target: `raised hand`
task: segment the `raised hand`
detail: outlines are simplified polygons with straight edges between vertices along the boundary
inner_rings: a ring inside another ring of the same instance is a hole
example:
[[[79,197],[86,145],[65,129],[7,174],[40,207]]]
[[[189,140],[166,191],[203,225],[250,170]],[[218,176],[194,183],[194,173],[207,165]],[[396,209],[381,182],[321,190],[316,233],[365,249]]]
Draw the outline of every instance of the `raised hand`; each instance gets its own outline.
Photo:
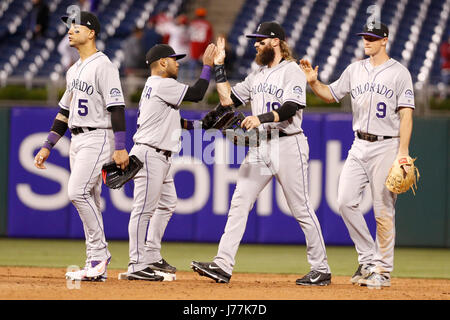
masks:
[[[220,65],[224,64],[225,56],[226,58],[225,47],[225,41],[226,41],[224,37],[218,37],[217,40],[217,53],[215,57],[214,58],[214,64],[216,65]]]
[[[212,67],[214,63],[214,59],[217,52],[217,48],[215,44],[209,44],[205,51],[203,55],[203,63],[204,65],[208,65]]]
[[[318,80],[318,69],[319,67],[317,66],[313,69],[309,61],[305,59],[303,59],[299,61],[299,65],[300,67],[303,71],[305,73],[306,79],[310,84],[313,83]]]

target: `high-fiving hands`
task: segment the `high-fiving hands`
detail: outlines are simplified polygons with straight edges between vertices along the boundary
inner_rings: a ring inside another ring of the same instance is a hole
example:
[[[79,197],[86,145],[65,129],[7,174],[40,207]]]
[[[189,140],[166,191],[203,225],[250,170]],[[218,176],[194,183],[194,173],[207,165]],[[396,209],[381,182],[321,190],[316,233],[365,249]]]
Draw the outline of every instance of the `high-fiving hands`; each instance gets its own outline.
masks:
[[[216,44],[217,50],[216,55],[214,58],[214,64],[217,65],[222,65],[224,64],[225,56],[226,56],[225,49],[225,41],[226,41],[224,37],[218,37],[217,40],[217,46]]]
[[[319,67],[317,66],[313,69],[309,61],[305,59],[301,59],[299,63],[300,68],[302,69],[305,74],[307,82],[311,84],[318,80],[318,69]]]

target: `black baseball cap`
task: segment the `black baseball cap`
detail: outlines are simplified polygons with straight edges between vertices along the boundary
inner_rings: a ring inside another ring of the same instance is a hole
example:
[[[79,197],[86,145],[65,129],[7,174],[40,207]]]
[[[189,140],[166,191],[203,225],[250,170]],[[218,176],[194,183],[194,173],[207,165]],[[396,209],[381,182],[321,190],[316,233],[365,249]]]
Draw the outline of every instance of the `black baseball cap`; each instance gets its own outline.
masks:
[[[256,31],[256,33],[252,34],[246,35],[246,37],[251,38],[278,38],[281,40],[285,40],[285,32],[284,30],[278,22],[274,21],[269,21],[271,22],[264,22],[259,25]]]
[[[363,32],[355,34],[358,36],[372,36],[381,39],[387,37],[388,37],[389,33],[388,27],[384,24],[380,22],[379,23],[375,22],[369,22],[371,23],[367,23],[364,27]]]
[[[81,10],[79,19],[80,23],[79,24],[88,28],[95,31],[96,37],[100,32],[100,24],[98,18],[92,13],[86,11],[82,11]],[[64,16],[60,18],[64,23],[70,27],[70,23],[74,23],[78,20],[76,16],[74,18],[70,19],[68,19],[72,17],[66,16]]]
[[[150,65],[154,62],[162,58],[164,58],[171,57],[176,59],[177,60],[185,57],[187,55],[185,54],[176,54],[172,47],[166,44],[158,44],[154,46],[147,52],[146,57],[146,62],[149,66]]]

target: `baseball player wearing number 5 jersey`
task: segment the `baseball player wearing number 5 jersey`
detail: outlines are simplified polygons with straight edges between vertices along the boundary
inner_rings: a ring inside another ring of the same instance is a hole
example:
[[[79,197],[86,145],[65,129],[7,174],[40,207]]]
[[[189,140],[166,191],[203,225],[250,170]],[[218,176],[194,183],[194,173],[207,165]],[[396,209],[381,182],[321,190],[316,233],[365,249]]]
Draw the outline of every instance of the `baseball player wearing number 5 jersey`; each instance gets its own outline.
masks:
[[[69,27],[68,33],[70,46],[75,47],[80,54],[80,58],[68,71],[66,77],[67,84],[65,93],[59,103],[60,108],[47,139],[35,158],[35,165],[41,169],[45,169],[44,163],[50,154],[51,149],[69,128],[72,135],[70,150],[70,162],[71,172],[68,184],[68,192],[69,198],[76,208],[82,221],[86,240],[86,253],[87,257],[84,269],[66,273],[66,278],[72,280],[82,280],[105,281],[107,276],[106,270],[111,257],[105,237],[100,201],[101,185],[102,181],[101,174],[102,165],[112,159],[123,169],[128,165],[129,159],[125,146],[125,131],[124,100],[118,70],[111,62],[106,55],[96,49],[95,40],[100,30],[100,25],[96,16],[91,13],[82,11],[72,22],[67,16],[61,18]]]
[[[151,75],[147,80],[140,99],[136,133],[133,138],[134,146],[130,152],[143,162],[143,167],[134,178],[134,193],[133,206],[129,223],[129,259],[127,278],[131,280],[162,281],[165,273],[176,273],[176,268],[170,265],[160,254],[161,241],[168,223],[176,206],[177,198],[173,177],[171,171],[171,154],[179,151],[181,146],[181,129],[193,129],[199,122],[195,123],[181,118],[179,108],[182,101],[190,101],[197,102],[203,99],[209,85],[210,75],[216,49],[214,43],[208,46],[203,55],[203,68],[200,77],[192,87],[177,81],[179,64],[176,60],[183,58],[187,54],[176,54],[170,46],[163,44],[158,44],[151,48],[146,56],[146,62],[150,67]]]
[[[338,101],[347,94],[351,96],[353,115],[353,127],[355,138],[344,165],[339,179],[338,196],[339,210],[355,245],[358,255],[359,267],[351,279],[352,283],[370,287],[390,287],[390,274],[393,269],[393,264],[395,237],[395,209],[396,195],[385,188],[385,182],[393,162],[409,157],[409,144],[412,131],[414,100],[412,80],[409,71],[398,62],[387,55],[386,50],[389,32],[387,26],[379,22],[365,24],[363,32],[357,34],[363,37],[365,54],[371,58],[355,62],[348,66],[338,80],[327,86],[317,81],[318,67],[313,69],[308,61],[301,60],[300,65],[307,77],[308,82],[315,94],[327,102]],[[373,205],[376,222],[376,241],[373,240],[359,206],[363,190],[369,183],[372,191]]]
[[[224,75],[224,39],[219,39],[217,45],[219,53],[215,59],[216,79],[221,105],[225,106],[246,104],[250,100],[253,115],[245,118],[241,125],[248,130],[259,130],[261,136],[268,137],[261,141],[258,147],[251,147],[239,170],[237,184],[232,199],[224,233],[221,238],[217,254],[213,262],[192,262],[191,267],[201,275],[211,278],[217,282],[228,283],[231,277],[237,251],[245,230],[248,215],[258,196],[267,184],[275,177],[281,186],[292,214],[304,232],[307,246],[307,259],[311,266],[310,272],[295,282],[299,285],[327,285],[331,283],[331,275],[320,225],[309,199],[308,174],[309,145],[301,127],[303,109],[306,105],[306,80],[305,76],[293,59],[285,40],[285,32],[277,22],[265,22],[259,25],[256,33],[247,36],[256,40],[255,47],[257,52],[255,60],[260,67],[249,75],[240,83],[231,88]]]

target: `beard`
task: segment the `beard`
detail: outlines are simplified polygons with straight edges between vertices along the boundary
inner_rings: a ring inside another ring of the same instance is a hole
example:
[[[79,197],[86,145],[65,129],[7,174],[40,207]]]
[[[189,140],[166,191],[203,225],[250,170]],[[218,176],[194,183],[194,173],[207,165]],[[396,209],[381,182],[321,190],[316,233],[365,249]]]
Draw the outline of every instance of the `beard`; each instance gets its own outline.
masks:
[[[275,56],[275,51],[273,47],[269,46],[268,46],[262,50],[263,51],[258,52],[255,58],[255,62],[259,65],[261,66],[265,66],[272,62],[274,60]]]
[[[177,80],[178,72],[176,71],[168,71],[167,74],[169,78],[173,78],[171,79]]]

